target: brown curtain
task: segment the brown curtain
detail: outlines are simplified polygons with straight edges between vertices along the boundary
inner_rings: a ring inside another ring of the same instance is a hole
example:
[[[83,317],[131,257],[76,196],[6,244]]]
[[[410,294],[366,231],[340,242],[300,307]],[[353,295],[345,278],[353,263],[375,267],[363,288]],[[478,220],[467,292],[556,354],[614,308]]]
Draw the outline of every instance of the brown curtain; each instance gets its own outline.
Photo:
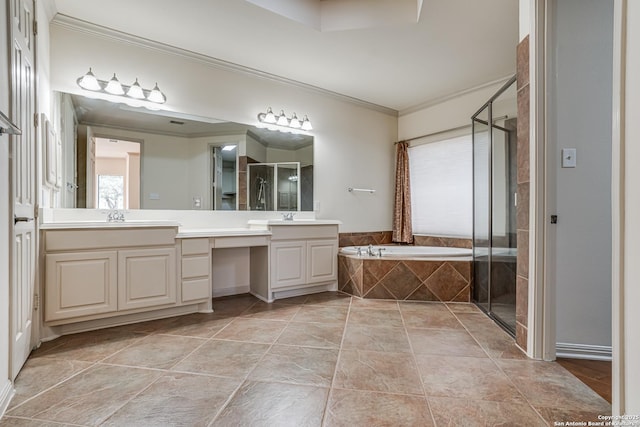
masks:
[[[393,233],[392,238],[393,242],[404,243],[412,243],[413,239],[411,222],[411,206],[409,168],[408,147],[408,142],[398,142],[396,145],[396,165],[395,188],[394,214],[393,223]]]

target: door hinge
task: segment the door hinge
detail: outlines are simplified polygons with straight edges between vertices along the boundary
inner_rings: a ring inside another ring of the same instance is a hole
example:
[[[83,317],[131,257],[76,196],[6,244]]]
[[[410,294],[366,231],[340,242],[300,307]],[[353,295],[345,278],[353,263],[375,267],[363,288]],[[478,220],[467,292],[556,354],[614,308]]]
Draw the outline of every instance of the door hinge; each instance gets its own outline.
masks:
[[[38,113],[34,113],[34,127],[38,127],[39,125],[39,117]]]
[[[33,25],[33,35],[36,36],[37,36],[38,32],[38,21],[34,20]]]
[[[34,302],[33,300],[34,311],[36,311],[39,309],[40,301],[39,294],[35,293],[37,294],[34,294]]]
[[[34,207],[34,218],[37,220],[39,216],[39,204],[35,204]]]

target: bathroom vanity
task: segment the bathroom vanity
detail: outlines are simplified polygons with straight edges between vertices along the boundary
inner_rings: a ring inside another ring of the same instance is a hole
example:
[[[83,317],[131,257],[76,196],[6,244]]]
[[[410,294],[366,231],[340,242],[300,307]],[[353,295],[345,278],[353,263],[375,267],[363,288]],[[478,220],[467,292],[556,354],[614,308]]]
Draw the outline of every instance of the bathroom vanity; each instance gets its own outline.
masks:
[[[42,223],[42,239],[43,290],[44,324],[48,327],[57,327],[57,334],[197,312],[211,312],[214,283],[240,293],[247,291],[268,303],[280,298],[337,289],[338,221],[306,220],[250,220],[245,228],[183,228],[175,221],[139,221],[103,222],[87,221]],[[232,266],[239,275],[227,273]],[[223,283],[238,280],[243,283]]]

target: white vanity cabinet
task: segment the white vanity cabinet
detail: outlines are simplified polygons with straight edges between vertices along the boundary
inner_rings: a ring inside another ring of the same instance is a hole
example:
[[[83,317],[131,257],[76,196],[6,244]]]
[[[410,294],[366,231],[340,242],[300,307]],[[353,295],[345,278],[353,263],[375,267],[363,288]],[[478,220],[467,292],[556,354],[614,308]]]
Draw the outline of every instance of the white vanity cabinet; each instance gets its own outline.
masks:
[[[118,311],[126,310],[153,307],[176,303],[176,251],[174,246],[167,248],[153,248],[118,250]]]
[[[49,254],[45,255],[45,320],[50,321],[73,318],[117,311],[117,292],[118,288],[117,275],[117,251],[93,251],[89,252],[73,252]]]
[[[97,229],[66,229],[44,230],[44,320],[53,324],[61,324],[104,317],[174,305],[177,301],[176,247],[175,243],[176,227],[126,228],[105,227]]]
[[[211,297],[211,246],[209,238],[194,238],[190,239],[181,239],[181,298],[182,302],[204,301]]]
[[[338,224],[334,223],[326,224],[305,224],[287,223],[283,221],[282,223],[270,223],[269,227],[272,233],[270,247],[270,295],[272,299],[311,292],[320,287],[326,290],[336,290],[337,284]]]

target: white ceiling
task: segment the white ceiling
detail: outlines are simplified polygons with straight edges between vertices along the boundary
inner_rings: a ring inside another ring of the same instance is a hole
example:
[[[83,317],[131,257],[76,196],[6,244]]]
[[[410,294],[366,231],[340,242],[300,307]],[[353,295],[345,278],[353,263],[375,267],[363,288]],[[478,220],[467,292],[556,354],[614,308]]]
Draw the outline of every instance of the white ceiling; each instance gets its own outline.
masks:
[[[518,0],[423,0],[418,22],[373,23],[374,27],[350,30],[322,31],[243,0],[108,0],[54,0],[58,13],[138,36],[307,84],[396,110],[401,112],[446,96],[506,77],[515,72],[515,52],[518,39]],[[378,3],[389,5],[389,0],[367,0],[366,7],[376,9]],[[279,0],[283,3],[304,0]],[[361,22],[354,22],[354,27],[362,27]]]

